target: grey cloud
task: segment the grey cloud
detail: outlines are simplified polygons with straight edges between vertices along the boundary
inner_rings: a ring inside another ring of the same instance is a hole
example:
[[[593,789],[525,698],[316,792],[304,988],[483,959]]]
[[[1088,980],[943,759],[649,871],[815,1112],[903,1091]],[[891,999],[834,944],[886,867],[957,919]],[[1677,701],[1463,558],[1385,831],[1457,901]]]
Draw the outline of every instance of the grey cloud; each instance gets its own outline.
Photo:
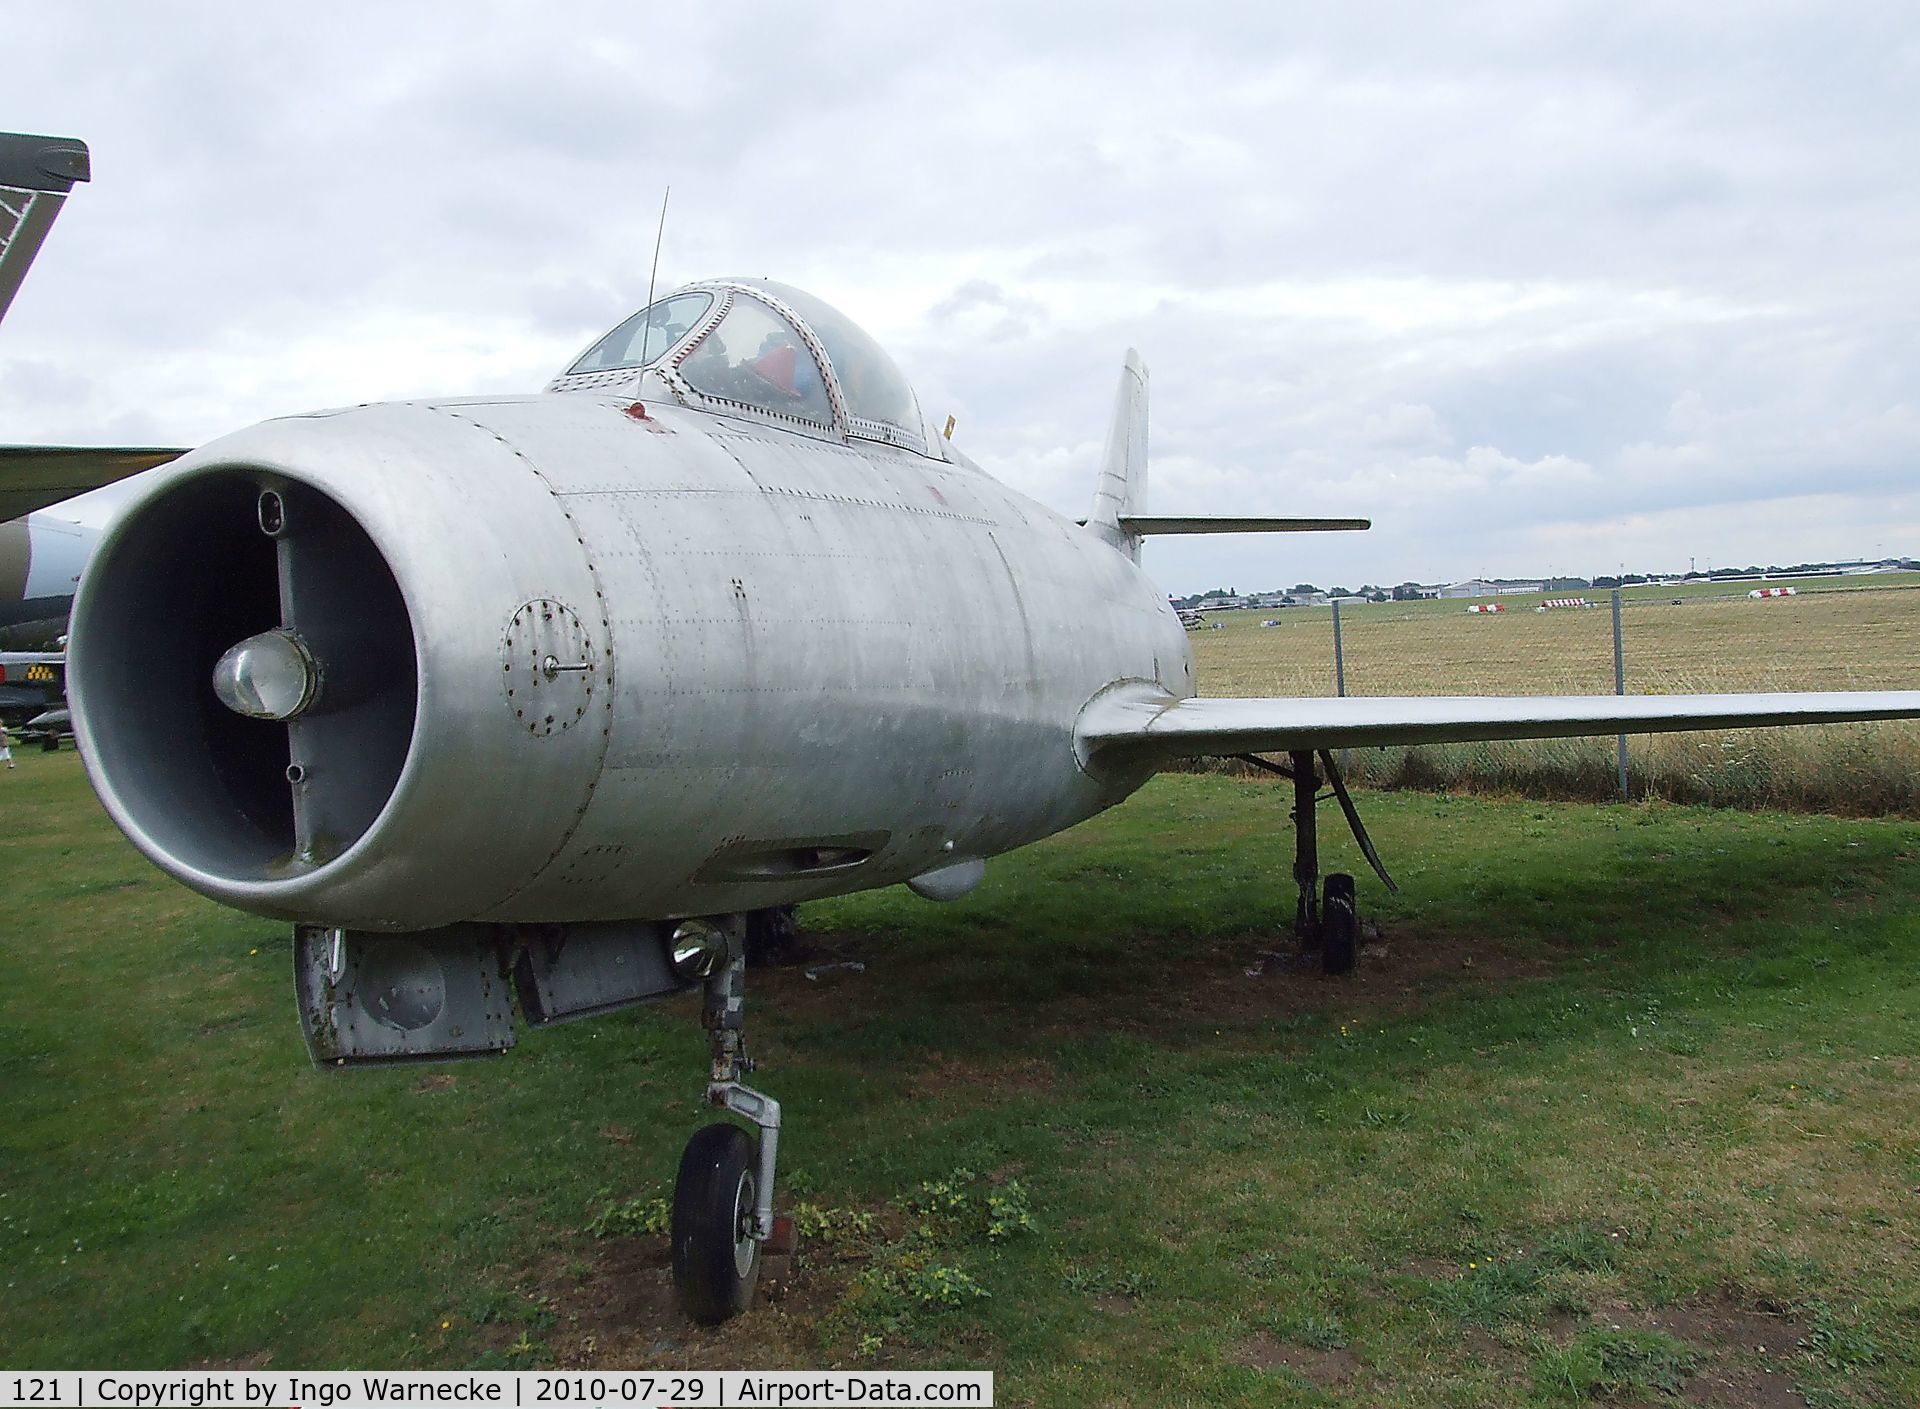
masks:
[[[459,372],[534,385],[643,296],[661,187],[674,186],[662,282],[735,271],[788,277],[877,319],[935,415],[958,412],[965,446],[1062,510],[1083,507],[1122,349],[1138,345],[1154,368],[1155,491],[1164,509],[1373,512],[1382,527],[1366,540],[1154,545],[1169,586],[1541,569],[1519,555],[1602,538],[1654,552],[1724,522],[1731,556],[1791,556],[1805,495],[1821,495],[1818,534],[1877,533],[1916,463],[1920,201],[1909,178],[1919,26],[1906,5],[1589,4],[1183,9],[986,3],[936,15],[906,6],[677,10],[581,1],[530,11],[511,4],[331,7],[326,16],[234,4],[119,12],[109,27],[71,7],[39,7],[9,21],[40,62],[16,75],[15,124],[88,137],[99,178],[77,195],[0,335],[0,429],[6,439],[205,438],[258,415],[346,397],[350,371],[414,392]]]

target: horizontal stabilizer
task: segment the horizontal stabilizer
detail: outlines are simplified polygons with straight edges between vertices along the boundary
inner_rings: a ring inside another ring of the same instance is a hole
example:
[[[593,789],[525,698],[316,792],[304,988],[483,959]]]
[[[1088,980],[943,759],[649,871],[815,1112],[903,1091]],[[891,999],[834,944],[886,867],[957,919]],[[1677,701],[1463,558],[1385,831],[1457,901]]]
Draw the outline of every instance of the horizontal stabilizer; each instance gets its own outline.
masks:
[[[0,521],[15,518],[171,461],[186,453],[184,449],[145,447],[71,447],[0,445]]]
[[[1270,699],[1174,698],[1161,691],[1117,690],[1089,704],[1075,733],[1088,761],[1155,765],[1185,757],[1506,739],[1570,737],[1920,717],[1920,691],[1884,691],[1624,696],[1274,698]]]
[[[1300,518],[1197,516],[1159,516],[1122,515],[1117,522],[1125,532],[1136,535],[1171,535],[1345,531],[1362,531],[1371,528],[1371,521],[1363,518]]]

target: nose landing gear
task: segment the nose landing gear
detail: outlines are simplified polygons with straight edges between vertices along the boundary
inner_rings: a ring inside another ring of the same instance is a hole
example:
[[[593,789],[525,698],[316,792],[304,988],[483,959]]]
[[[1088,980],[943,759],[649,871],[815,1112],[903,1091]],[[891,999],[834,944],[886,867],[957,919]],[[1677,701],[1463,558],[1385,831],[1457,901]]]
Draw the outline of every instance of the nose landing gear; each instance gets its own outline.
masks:
[[[682,1311],[698,1324],[716,1325],[747,1309],[758,1278],[762,1247],[774,1234],[773,1196],[781,1114],[779,1103],[738,1080],[754,1066],[745,1053],[742,1016],[745,962],[745,925],[738,916],[722,924],[726,956],[705,976],[702,1024],[707,1029],[712,1062],[707,1103],[743,1117],[759,1130],[758,1142],[736,1124],[717,1121],[698,1130],[683,1152],[675,1187],[670,1230],[674,1283]]]
[[[737,1125],[717,1121],[699,1129],[683,1151],[673,1199],[671,1229],[672,1267],[680,1307],[689,1318],[700,1324],[718,1324],[747,1309],[759,1274],[760,1242],[755,1236],[759,1182],[753,1139]]]

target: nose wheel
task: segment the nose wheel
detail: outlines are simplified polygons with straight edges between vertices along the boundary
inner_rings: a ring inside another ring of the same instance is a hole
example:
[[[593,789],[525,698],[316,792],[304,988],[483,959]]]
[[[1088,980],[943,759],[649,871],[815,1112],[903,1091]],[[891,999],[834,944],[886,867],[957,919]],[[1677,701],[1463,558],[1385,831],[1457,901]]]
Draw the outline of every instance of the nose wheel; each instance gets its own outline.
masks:
[[[707,1103],[747,1119],[758,1129],[757,1140],[738,1125],[717,1121],[698,1130],[684,1149],[677,1176],[670,1225],[672,1268],[678,1302],[688,1318],[702,1325],[717,1325],[743,1312],[751,1301],[759,1273],[762,1247],[774,1233],[773,1194],[781,1115],[779,1103],[738,1080],[754,1066],[744,1051],[743,1020],[746,927],[740,917],[731,917],[712,932],[711,966],[704,977],[703,1025],[707,1030],[712,1060]]]
[[[680,1306],[689,1318],[702,1325],[718,1324],[744,1311],[751,1301],[760,1268],[761,1242],[756,1236],[755,1210],[758,1202],[757,1152],[754,1140],[740,1127],[727,1123],[714,1123],[701,1128],[687,1144],[681,1160],[673,1198],[671,1227],[672,1269]]]

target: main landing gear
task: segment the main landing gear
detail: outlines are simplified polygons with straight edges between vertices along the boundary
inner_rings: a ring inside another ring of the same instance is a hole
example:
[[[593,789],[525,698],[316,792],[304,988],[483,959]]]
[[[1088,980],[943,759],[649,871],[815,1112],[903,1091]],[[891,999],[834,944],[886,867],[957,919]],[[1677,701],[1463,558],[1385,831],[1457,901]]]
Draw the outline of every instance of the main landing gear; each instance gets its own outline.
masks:
[[[717,1121],[698,1130],[683,1152],[675,1187],[670,1226],[672,1271],[680,1307],[694,1322],[707,1325],[720,1323],[747,1309],[758,1277],[763,1246],[774,1234],[773,1195],[781,1112],[779,1102],[742,1084],[739,1078],[754,1068],[744,1049],[742,1008],[746,953],[746,917],[683,921],[674,934],[674,966],[682,973],[704,978],[703,1025],[707,1031],[712,1060],[707,1103],[743,1117],[758,1129],[758,1142],[737,1124]]]
[[[1316,814],[1322,771],[1367,861],[1391,893],[1398,889],[1375,851],[1329,750],[1317,754],[1307,751],[1292,751],[1285,766],[1252,754],[1237,756],[1260,769],[1291,779],[1294,785],[1294,803],[1291,813],[1295,828],[1296,854],[1293,870],[1297,893],[1294,933],[1304,947],[1319,946],[1322,971],[1333,976],[1350,972],[1356,964],[1359,936],[1354,876],[1344,873],[1329,873],[1322,882],[1319,870]]]

